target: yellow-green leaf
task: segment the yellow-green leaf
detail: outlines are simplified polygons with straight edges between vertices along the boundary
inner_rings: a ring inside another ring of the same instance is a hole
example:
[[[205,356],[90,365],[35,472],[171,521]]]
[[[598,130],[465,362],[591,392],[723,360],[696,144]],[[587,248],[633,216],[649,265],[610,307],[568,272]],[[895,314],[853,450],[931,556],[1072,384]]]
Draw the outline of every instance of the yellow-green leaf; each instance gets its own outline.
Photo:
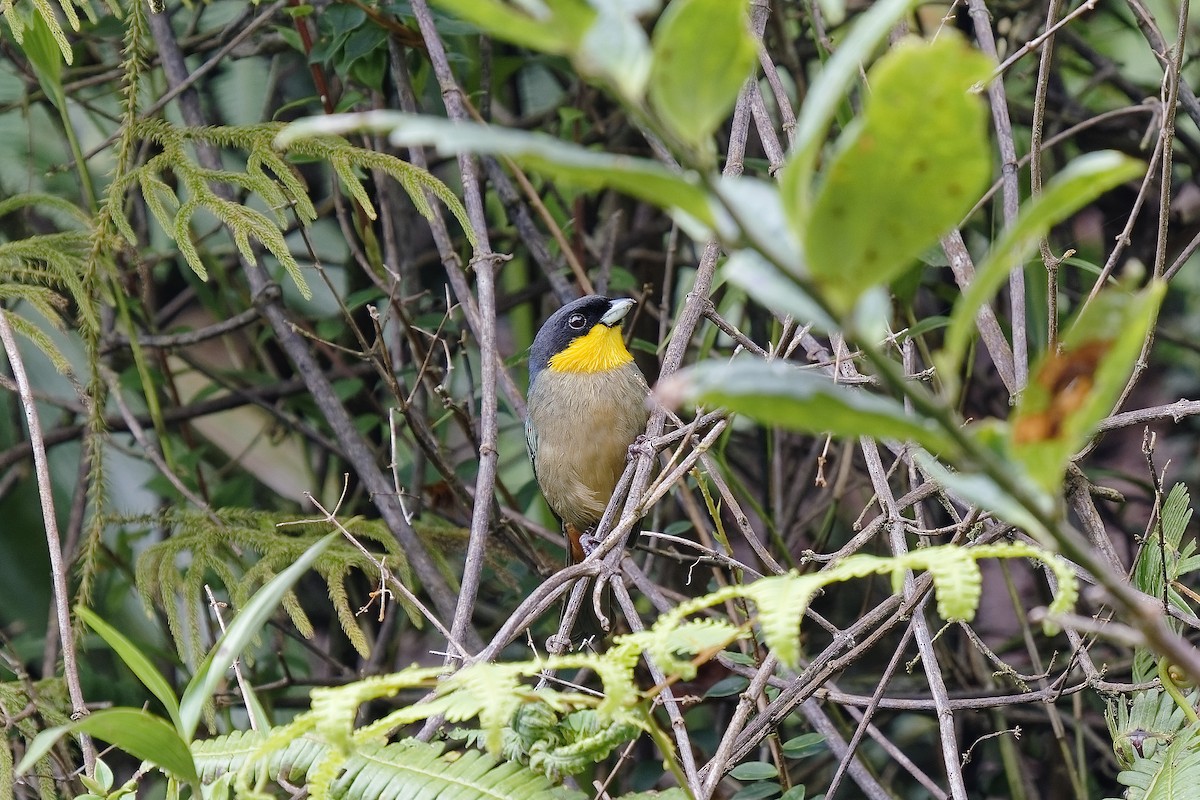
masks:
[[[879,61],[868,76],[869,93],[862,118],[843,133],[833,162],[825,176],[803,234],[808,267],[834,307],[847,312],[861,292],[874,285],[885,284],[915,262],[919,254],[960,221],[977,198],[992,170],[986,131],[987,111],[982,99],[970,88],[990,74],[990,62],[958,37],[944,35],[931,44],[908,40]]]

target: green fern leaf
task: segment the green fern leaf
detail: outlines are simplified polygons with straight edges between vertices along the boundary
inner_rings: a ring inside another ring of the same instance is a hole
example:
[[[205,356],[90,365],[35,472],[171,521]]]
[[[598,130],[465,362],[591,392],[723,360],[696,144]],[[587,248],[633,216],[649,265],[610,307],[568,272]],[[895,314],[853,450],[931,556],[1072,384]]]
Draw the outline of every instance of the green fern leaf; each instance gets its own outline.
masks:
[[[1132,698],[1122,695],[1110,701],[1106,707],[1105,716],[1119,765],[1128,769],[1138,760],[1154,757],[1161,745],[1172,741],[1185,724],[1184,712],[1169,694],[1157,688],[1134,693]],[[1188,695],[1188,699],[1194,706],[1200,699],[1200,692],[1194,691]]]
[[[747,635],[747,630],[719,620],[707,619],[690,621],[668,630],[662,635],[652,637],[647,644],[647,650],[659,668],[670,674],[676,674],[682,680],[693,680],[699,665],[693,657],[700,654],[722,649],[734,641]]]
[[[1192,725],[1178,732],[1169,746],[1158,751],[1155,757],[1138,759],[1130,768],[1118,774],[1117,781],[1129,787],[1126,793],[1127,800],[1185,800],[1195,796],[1195,790],[1200,778],[1200,725]]]
[[[478,716],[485,735],[487,749],[495,754],[501,751],[503,729],[513,719],[525,696],[520,680],[530,670],[526,664],[503,664],[480,662],[465,667],[446,679],[439,688],[439,696],[446,699],[442,712],[448,721],[457,722]]]
[[[947,621],[970,621],[975,615],[982,593],[982,577],[978,564],[968,549],[959,548],[938,548],[936,556],[929,559],[926,566],[933,578],[938,614]],[[917,552],[928,553],[931,549]]]
[[[154,517],[127,518],[125,522],[145,522],[171,527],[174,534],[143,552],[136,565],[136,584],[148,610],[159,604],[166,612],[168,624],[180,653],[201,654],[202,615],[207,611],[202,595],[205,576],[215,573],[226,588],[235,607],[246,603],[257,587],[263,585],[327,531],[322,524],[309,523],[277,528],[276,523],[296,523],[296,517],[227,507],[216,512],[221,524],[215,524],[206,514],[180,509]],[[328,549],[314,568],[327,585],[329,598],[350,642],[365,651],[366,641],[343,583],[351,572],[365,573],[371,581],[379,580],[376,563],[348,544],[338,543]],[[380,553],[390,571],[402,582],[411,584],[412,574],[400,545],[381,522],[353,519],[346,526],[361,541]],[[298,631],[311,637],[312,625],[293,592],[284,597],[283,607]],[[240,573],[235,567],[239,559],[231,556],[234,551],[258,553],[259,559]],[[415,626],[424,624],[418,609],[403,601],[401,606]],[[187,557],[187,569],[178,565]]]
[[[530,749],[528,765],[553,780],[582,772],[604,759],[616,748],[631,741],[639,735],[643,727],[634,718],[618,721],[604,719],[593,710],[582,710],[566,716],[558,729],[564,732],[565,743],[559,743],[553,740],[536,742]]]
[[[348,754],[335,755],[335,749],[316,736],[290,731],[293,737],[264,748],[275,736],[276,730],[267,735],[251,732],[240,732],[193,744],[193,754],[203,782],[210,785],[223,775],[239,771],[242,777],[240,787],[250,788],[249,781],[265,777],[306,784],[313,797],[324,796],[340,800],[405,800],[419,798],[426,800],[585,800],[582,793],[553,785],[544,775],[512,762],[500,762],[476,750],[446,753],[444,744],[431,744],[409,739],[390,744],[367,744]]]
[[[767,644],[782,663],[789,667],[797,666],[800,658],[799,637],[799,627],[804,611],[824,582],[821,575],[801,575],[790,573],[782,576],[774,576],[758,580],[746,587],[748,596],[756,605],[758,612],[758,621]]]
[[[511,762],[499,762],[479,751],[473,750],[447,757],[440,746],[409,740],[399,744],[367,747],[347,762],[345,771],[332,787],[331,796],[339,800],[439,800],[443,798],[461,800],[581,800],[587,796],[578,791],[552,785],[546,777],[530,769]],[[381,779],[381,772],[389,778]]]
[[[1175,484],[1163,504],[1160,515],[1160,526],[1161,538],[1152,534],[1142,545],[1138,553],[1133,574],[1134,584],[1140,590],[1154,597],[1162,597],[1165,590],[1164,572],[1168,581],[1177,577],[1174,568],[1178,561],[1180,541],[1191,515],[1188,492],[1182,484]]]

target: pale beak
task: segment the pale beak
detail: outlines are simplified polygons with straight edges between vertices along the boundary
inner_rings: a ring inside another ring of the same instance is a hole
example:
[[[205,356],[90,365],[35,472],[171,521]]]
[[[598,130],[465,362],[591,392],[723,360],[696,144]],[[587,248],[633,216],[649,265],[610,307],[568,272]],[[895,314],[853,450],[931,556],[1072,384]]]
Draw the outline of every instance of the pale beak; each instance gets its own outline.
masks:
[[[610,301],[608,311],[601,317],[600,322],[605,325],[611,327],[620,324],[631,309],[636,305],[636,301],[628,298],[622,298]]]

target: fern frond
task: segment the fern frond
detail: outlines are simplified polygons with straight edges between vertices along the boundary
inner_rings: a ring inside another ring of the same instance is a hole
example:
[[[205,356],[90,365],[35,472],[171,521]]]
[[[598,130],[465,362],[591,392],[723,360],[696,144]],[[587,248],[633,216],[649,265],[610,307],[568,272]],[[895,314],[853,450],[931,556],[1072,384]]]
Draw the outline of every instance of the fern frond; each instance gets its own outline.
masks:
[[[331,165],[348,193],[361,205],[371,219],[375,219],[376,212],[369,196],[355,172],[355,168],[379,170],[395,179],[406,192],[419,212],[427,219],[431,219],[434,213],[423,193],[427,191],[439,200],[455,217],[473,247],[478,244],[464,207],[448,186],[429,172],[393,156],[354,146],[341,137],[325,136],[297,140],[289,144],[288,152],[298,156],[325,161]]]
[[[669,674],[673,674],[686,681],[694,679],[700,663],[695,657],[719,651],[747,634],[747,630],[722,620],[706,619],[693,621],[668,630],[662,635],[651,638],[646,648],[647,652],[661,670]]]
[[[90,224],[90,218],[78,206],[66,199],[55,195],[39,193],[22,193],[0,200],[0,217],[5,216],[17,210],[27,208],[37,208],[43,211],[52,210],[59,212],[64,216],[86,227]]]
[[[823,584],[819,574],[801,575],[791,574],[760,579],[746,586],[746,596],[756,604],[757,620],[767,644],[783,664],[795,664],[799,659],[799,626],[805,610]]]
[[[967,549],[943,550],[942,557],[928,563],[928,570],[933,578],[938,614],[947,621],[961,621],[973,618],[982,594],[982,576],[977,562]]]
[[[440,715],[452,723],[478,719],[478,735],[466,734],[493,756],[503,753],[533,769],[510,763],[498,766],[491,758],[472,749],[452,763],[476,764],[475,774],[500,775],[489,791],[527,780],[535,769],[555,778],[581,770],[645,730],[667,751],[672,748],[652,714],[653,690],[640,690],[633,673],[641,658],[650,657],[675,678],[695,674],[695,657],[707,658],[746,634],[745,628],[714,620],[688,621],[685,616],[738,597],[752,600],[769,644],[784,656],[797,652],[801,611],[815,593],[827,584],[877,574],[903,575],[907,570],[928,569],[933,575],[943,613],[967,619],[978,604],[977,560],[990,557],[1033,558],[1048,565],[1059,579],[1059,598],[1074,598],[1074,575],[1059,557],[1025,544],[1001,544],[966,548],[951,546],[918,549],[898,557],[855,556],[814,575],[789,574],[726,587],[665,612],[651,629],[618,637],[604,654],[574,653],[521,662],[469,664],[448,677],[441,668],[413,668],[340,686],[313,689],[311,709],[284,728],[272,732],[253,752],[243,746],[225,754],[228,769],[239,770],[238,787],[257,782],[251,796],[265,796],[262,783],[268,773],[305,768],[305,782],[313,797],[408,797],[407,789],[394,789],[393,762],[381,757],[388,753],[403,761],[411,754],[407,743],[385,744],[387,738],[402,726]],[[1181,726],[1176,708],[1139,699],[1135,708],[1113,708],[1114,725],[1153,722],[1164,729]],[[603,685],[603,696],[533,686],[543,672],[589,669]],[[433,699],[404,706],[360,728],[353,727],[363,704],[394,697],[403,690],[435,688]],[[307,761],[302,765],[291,756],[300,739],[327,745],[304,750]],[[429,755],[428,770],[440,778],[446,776],[439,749]],[[461,784],[456,791],[471,797],[481,787]],[[450,791],[437,784],[430,792]]]
[[[91,234],[87,227],[88,219],[79,208],[66,201],[37,194],[22,194],[0,201],[0,217],[17,211],[34,209],[78,229],[39,234],[0,243],[0,298],[11,301],[21,301],[31,308],[55,330],[63,330],[62,313],[70,302],[74,306],[80,328],[85,331],[98,331],[99,314],[94,296],[85,285],[85,259]],[[9,315],[15,329],[42,351],[60,373],[70,375],[69,361],[42,328],[21,316],[18,305]]]
[[[422,798],[426,800],[445,798],[504,800],[582,800],[583,794],[552,785],[545,775],[514,762],[501,762],[477,750],[446,754],[444,744],[430,744],[411,739],[389,744],[367,743],[350,752],[344,752],[318,734],[286,726],[267,733],[238,732],[193,744],[193,755],[202,780],[209,785],[225,774],[238,773],[239,786],[248,788],[252,781],[261,789],[266,779],[305,783],[313,797],[323,796],[345,800],[365,800],[369,798]]]
[[[616,748],[632,740],[644,730],[644,726],[639,719],[631,715],[623,721],[605,719],[596,711],[585,709],[567,715],[557,727],[560,742],[550,739],[535,740],[530,747],[527,762],[530,767],[545,774],[553,780],[559,780],[566,776],[582,772],[605,758]]]
[[[201,644],[202,616],[204,612],[203,587],[206,577],[215,573],[225,586],[235,607],[244,606],[256,589],[288,565],[327,530],[318,522],[275,527],[279,522],[295,523],[294,516],[231,508],[217,510],[218,525],[206,514],[180,508],[160,516],[125,518],[125,523],[151,523],[172,528],[172,535],[143,552],[136,563],[136,585],[148,610],[157,604],[163,608],[178,650],[194,659],[204,652]],[[343,583],[352,571],[364,572],[375,580],[380,579],[374,562],[345,542],[330,547],[315,568],[327,585],[330,599],[349,640],[366,656],[366,643]],[[412,575],[406,558],[397,541],[381,522],[353,519],[346,526],[362,542],[378,550],[387,568],[402,582],[411,585]],[[311,637],[312,626],[293,593],[284,599],[284,606],[297,630]],[[256,553],[259,559],[240,574],[232,567],[239,559],[231,556],[234,551]],[[401,601],[414,626],[424,624],[418,610]]]
[[[0,312],[7,314],[14,331],[32,342],[46,357],[60,374],[67,375],[71,374],[71,367],[69,361],[55,343],[43,330],[24,318],[9,312]],[[0,287],[0,296],[4,296],[3,287]]]
[[[257,260],[251,240],[258,242],[278,260],[306,299],[312,294],[283,235],[287,226],[284,211],[289,205],[302,225],[316,221],[317,214],[300,175],[274,147],[274,139],[283,126],[277,123],[243,126],[179,128],[161,119],[130,122],[135,135],[153,141],[162,150],[140,167],[113,180],[104,209],[114,228],[132,244],[137,240],[131,223],[124,215],[121,197],[136,182],[154,219],[175,242],[187,266],[204,281],[208,272],[190,234],[193,218],[201,208],[211,212],[229,232],[239,253],[252,264]],[[464,207],[448,186],[428,172],[395,157],[358,147],[339,137],[300,141],[291,147],[290,156],[327,161],[346,189],[373,220],[377,213],[356,170],[377,170],[392,177],[405,189],[420,212],[428,218],[433,216],[425,192],[439,199],[457,219],[474,247],[476,242]],[[206,169],[192,160],[185,145],[193,140],[224,148],[235,149],[245,154],[245,171]],[[221,197],[212,186],[221,184],[260,198],[274,219],[244,204]],[[178,197],[159,176],[168,170],[175,174],[188,193],[186,198]],[[169,197],[176,207],[174,215],[168,213]]]
[[[362,800],[367,797],[382,800],[436,800],[443,798],[506,800],[582,800],[585,796],[581,792],[553,785],[540,773],[512,762],[500,762],[477,750],[445,755],[443,746],[407,740],[396,744],[368,747],[347,761],[344,772],[331,787],[331,796],[343,800]],[[391,779],[381,779],[381,773]]]
[[[60,24],[54,7],[46,0],[32,0],[32,5],[46,27],[59,49],[64,61],[68,64],[72,63],[73,53],[68,39]],[[20,14],[15,11],[12,0],[3,0],[0,4],[0,13],[9,24],[14,40],[19,44],[23,43],[27,24]],[[58,7],[66,18],[73,31],[79,31],[80,21],[71,0],[59,0]],[[88,18],[94,18],[94,12],[88,9]]]
[[[145,203],[152,215],[164,232],[172,229],[172,216],[167,209],[167,202],[174,206],[177,213],[180,204],[168,185],[155,174],[141,171],[137,176]],[[123,216],[118,215],[117,219],[125,226],[131,244],[136,244],[136,236]]]
[[[753,600],[757,609],[757,622],[768,645],[784,664],[796,665],[799,655],[799,625],[805,609],[815,594],[827,585],[874,574],[891,574],[895,590],[905,570],[929,570],[933,575],[940,613],[948,619],[968,621],[975,615],[981,594],[977,560],[985,558],[1027,558],[1037,560],[1052,570],[1058,582],[1058,592],[1049,609],[1050,613],[1043,626],[1048,635],[1056,632],[1053,615],[1073,608],[1079,594],[1075,574],[1063,559],[1042,549],[1021,543],[1003,543],[976,547],[949,545],[917,549],[898,557],[886,558],[862,554],[852,556],[818,573],[800,575],[794,572],[760,579],[750,584],[730,586],[680,605],[660,618],[661,629],[677,624],[685,616],[739,597]]]
[[[1161,538],[1152,533],[1139,550],[1133,574],[1134,584],[1141,591],[1153,597],[1162,598],[1165,590],[1164,573],[1168,581],[1175,577],[1173,568],[1179,561],[1179,547],[1186,524],[1191,515],[1186,487],[1177,483],[1164,502],[1160,514]]]
[[[1168,746],[1159,750],[1154,757],[1138,758],[1128,769],[1119,773],[1116,780],[1129,787],[1126,793],[1127,800],[1177,800],[1194,796],[1196,787],[1200,780],[1200,725],[1194,724],[1177,732]]]

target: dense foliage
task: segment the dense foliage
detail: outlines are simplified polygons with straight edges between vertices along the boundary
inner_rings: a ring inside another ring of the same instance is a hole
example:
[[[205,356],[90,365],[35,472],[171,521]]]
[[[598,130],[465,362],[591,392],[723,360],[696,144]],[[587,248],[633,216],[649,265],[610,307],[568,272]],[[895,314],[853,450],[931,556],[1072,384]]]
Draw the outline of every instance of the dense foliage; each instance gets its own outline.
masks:
[[[0,749],[0,798],[204,791],[219,796],[576,798],[653,791],[674,797],[1184,797],[1200,778],[1200,721],[1187,687],[1199,679],[1197,556],[1187,487],[1195,483],[1196,266],[1200,113],[1187,4],[1104,1],[1080,4],[744,3],[727,0],[447,0],[173,4],[0,2],[0,338],[8,367],[1,381],[0,701],[9,746]],[[585,562],[563,569],[563,539],[535,484],[523,441],[525,354],[539,322],[561,303],[588,292],[637,298],[629,342],[652,386],[652,417]],[[581,642],[574,620],[606,614],[613,633]]]

